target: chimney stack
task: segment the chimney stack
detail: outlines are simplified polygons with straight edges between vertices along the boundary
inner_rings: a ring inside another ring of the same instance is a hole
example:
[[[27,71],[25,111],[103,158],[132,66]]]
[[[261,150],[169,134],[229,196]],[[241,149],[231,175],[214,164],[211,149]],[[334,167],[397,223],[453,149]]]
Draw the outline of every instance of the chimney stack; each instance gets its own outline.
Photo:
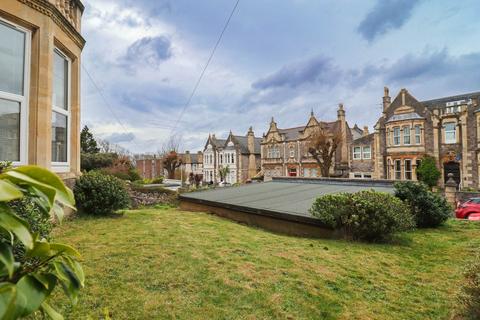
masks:
[[[384,88],[383,105],[383,112],[385,112],[389,107],[391,103],[391,97],[389,95],[389,88],[385,86]]]
[[[365,136],[369,135],[369,131],[368,126],[364,126],[363,131],[363,136]]]
[[[345,121],[345,112],[343,104],[344,103],[340,103],[338,108],[337,115],[337,119],[341,121]]]

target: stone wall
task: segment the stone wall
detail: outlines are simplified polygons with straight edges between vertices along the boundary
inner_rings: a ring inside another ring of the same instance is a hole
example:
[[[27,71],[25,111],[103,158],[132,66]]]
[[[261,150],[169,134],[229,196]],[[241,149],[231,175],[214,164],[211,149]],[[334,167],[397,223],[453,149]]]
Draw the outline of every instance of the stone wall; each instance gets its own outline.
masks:
[[[133,209],[146,206],[150,206],[158,204],[176,204],[178,196],[176,192],[167,189],[156,187],[152,188],[140,187],[128,186],[128,192],[131,199]]]

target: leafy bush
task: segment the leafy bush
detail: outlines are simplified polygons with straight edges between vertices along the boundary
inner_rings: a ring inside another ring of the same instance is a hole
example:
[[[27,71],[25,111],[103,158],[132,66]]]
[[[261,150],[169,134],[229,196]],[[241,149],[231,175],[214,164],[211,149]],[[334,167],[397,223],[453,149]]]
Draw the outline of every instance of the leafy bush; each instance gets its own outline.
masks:
[[[346,193],[327,195],[317,198],[310,210],[311,214],[316,217],[322,222],[333,229],[342,230],[347,237],[357,240],[372,241],[378,241],[387,240],[393,233],[413,229],[414,223],[412,215],[409,213],[408,208],[404,203],[390,194],[378,192],[372,190],[355,193]]]
[[[395,183],[395,196],[406,203],[410,208],[410,210],[414,217],[417,227],[422,228],[436,227],[442,224],[451,216],[452,210],[445,198],[432,192],[422,183],[409,181]]]
[[[480,256],[477,256],[475,260],[471,264],[467,265],[465,269],[464,274],[465,281],[461,288],[457,299],[461,308],[460,312],[464,319],[480,319]]]
[[[88,171],[95,170],[112,166],[114,162],[118,157],[118,155],[114,153],[81,153],[81,171]]]
[[[36,220],[35,215],[40,214],[43,220],[54,215],[60,220],[63,216],[62,207],[74,208],[74,202],[73,193],[63,183],[58,176],[47,170],[36,166],[26,166],[4,171],[0,176],[0,315],[0,319],[37,318],[41,309],[43,316],[48,316],[53,319],[64,319],[48,303],[56,287],[61,287],[70,300],[75,303],[80,289],[84,286],[84,273],[78,261],[79,253],[73,248],[67,245],[59,243],[52,243],[45,239],[41,239],[28,222],[20,218],[18,212],[22,212],[27,219]],[[16,243],[21,243],[23,252],[20,259],[14,252]],[[39,232],[45,231],[42,226],[37,225]],[[21,203],[20,200],[26,196],[30,198]],[[30,206],[33,202],[36,206]]]
[[[8,206],[16,215],[24,220],[29,224],[31,232],[39,234],[39,239],[43,239],[50,240],[50,234],[53,228],[53,224],[49,215],[45,215],[39,205],[35,202],[35,198],[31,196],[25,196],[21,199],[8,202]],[[12,248],[14,255],[17,260],[24,261],[25,259],[25,248],[21,242],[17,240],[14,243]],[[0,238],[2,238],[1,234]]]
[[[435,158],[429,156],[425,156],[421,161],[420,165],[417,169],[417,174],[419,181],[424,183],[431,188],[437,185],[438,181],[441,176],[441,173],[437,167]]]
[[[92,171],[85,174],[78,179],[74,187],[74,193],[77,206],[83,213],[95,215],[108,215],[113,213],[117,210],[128,208],[130,200],[124,183],[116,177],[109,175],[105,175],[97,171]]]
[[[138,172],[133,164],[127,156],[123,156],[115,159],[114,160],[111,166],[100,170],[105,174],[112,175],[122,180],[126,180],[133,181],[142,180]]]
[[[153,184],[162,184],[164,179],[163,177],[155,177],[157,178],[153,178],[150,183]]]

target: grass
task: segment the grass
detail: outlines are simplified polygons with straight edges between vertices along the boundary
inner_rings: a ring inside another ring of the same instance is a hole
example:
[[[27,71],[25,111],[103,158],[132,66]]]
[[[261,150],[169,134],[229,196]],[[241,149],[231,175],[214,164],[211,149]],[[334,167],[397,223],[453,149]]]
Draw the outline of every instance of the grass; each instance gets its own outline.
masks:
[[[480,245],[480,224],[452,220],[444,227],[434,230],[422,230],[402,235],[396,244],[366,244],[343,241],[299,238],[280,235],[242,225],[207,214],[183,212],[167,207],[130,211],[118,218],[82,218],[65,223],[54,232],[56,239],[76,246],[82,252],[87,280],[77,305],[73,307],[60,294],[54,303],[68,319],[100,318],[105,308],[110,312],[113,319],[401,319],[443,319],[451,317],[456,292],[461,281],[461,269]]]

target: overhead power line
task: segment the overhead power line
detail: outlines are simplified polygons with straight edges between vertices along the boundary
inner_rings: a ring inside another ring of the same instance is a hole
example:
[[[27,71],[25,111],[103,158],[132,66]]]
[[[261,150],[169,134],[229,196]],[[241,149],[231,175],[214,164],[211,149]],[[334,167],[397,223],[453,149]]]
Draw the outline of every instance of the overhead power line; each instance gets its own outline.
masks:
[[[240,0],[237,0],[227,19],[221,32],[205,65],[188,99],[180,114],[173,127],[171,134],[173,134],[177,128],[178,124],[182,118],[186,110],[188,109],[200,83],[201,82],[208,67],[219,45],[228,26],[239,4]]]
[[[84,65],[83,62],[81,65],[83,70],[84,70],[91,82],[98,92],[107,107],[117,122],[122,128],[126,134],[130,133],[116,114],[100,88],[95,81]],[[138,147],[140,146],[134,141],[136,140],[132,140],[133,143]]]

